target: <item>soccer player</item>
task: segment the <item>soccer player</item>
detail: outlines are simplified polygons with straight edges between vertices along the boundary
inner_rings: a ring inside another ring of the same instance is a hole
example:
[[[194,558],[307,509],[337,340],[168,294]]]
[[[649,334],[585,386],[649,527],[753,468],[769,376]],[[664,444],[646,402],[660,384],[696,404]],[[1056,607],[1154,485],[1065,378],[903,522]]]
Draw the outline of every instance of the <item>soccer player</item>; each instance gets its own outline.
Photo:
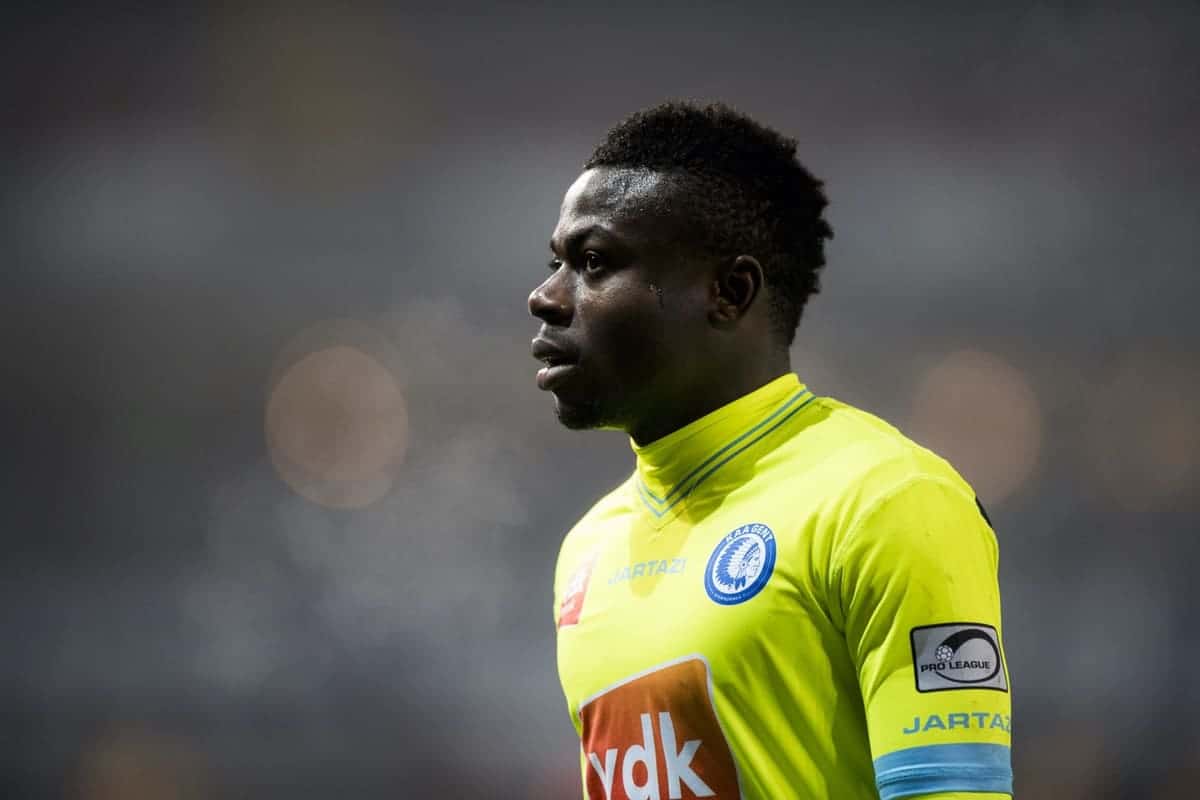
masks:
[[[980,800],[1011,795],[1009,681],[1002,648],[996,538],[970,486],[946,462],[877,418],[808,389],[791,370],[789,352],[804,304],[817,290],[828,227],[822,185],[795,159],[796,142],[726,107],[670,103],[635,114],[609,131],[565,196],[551,242],[550,276],[530,294],[529,309],[542,323],[532,346],[539,387],[553,394],[558,418],[566,427],[619,429],[630,436],[637,466],[629,478],[593,506],[564,538],[553,585],[559,674],[581,747],[584,793],[589,800],[948,798]]]

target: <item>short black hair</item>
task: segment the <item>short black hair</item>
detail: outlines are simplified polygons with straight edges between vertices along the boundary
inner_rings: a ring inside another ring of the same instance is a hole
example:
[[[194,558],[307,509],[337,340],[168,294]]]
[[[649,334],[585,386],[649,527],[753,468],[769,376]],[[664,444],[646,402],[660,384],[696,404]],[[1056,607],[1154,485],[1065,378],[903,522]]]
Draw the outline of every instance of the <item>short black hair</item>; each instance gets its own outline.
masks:
[[[824,242],[834,234],[821,214],[828,204],[822,185],[796,158],[797,142],[721,103],[702,105],[689,102],[671,101],[635,113],[613,127],[585,163],[585,170],[597,167],[644,169],[673,175],[681,184],[673,199],[696,223],[693,229],[700,241],[680,242],[720,256],[752,255],[760,261],[772,296],[772,320],[786,345],[792,342],[807,298],[820,291],[819,272],[825,263]]]

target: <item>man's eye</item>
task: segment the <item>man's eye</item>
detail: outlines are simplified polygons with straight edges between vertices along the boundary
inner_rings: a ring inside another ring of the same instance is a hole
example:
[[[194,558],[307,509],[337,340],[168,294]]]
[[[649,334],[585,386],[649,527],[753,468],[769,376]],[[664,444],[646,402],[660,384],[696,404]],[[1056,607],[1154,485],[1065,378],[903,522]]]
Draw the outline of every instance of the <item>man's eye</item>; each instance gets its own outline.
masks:
[[[552,258],[548,263],[548,267],[551,272],[555,272],[563,265],[561,259],[556,258]]]
[[[602,270],[605,266],[603,258],[599,254],[592,251],[585,252],[584,268],[587,272],[596,272]]]

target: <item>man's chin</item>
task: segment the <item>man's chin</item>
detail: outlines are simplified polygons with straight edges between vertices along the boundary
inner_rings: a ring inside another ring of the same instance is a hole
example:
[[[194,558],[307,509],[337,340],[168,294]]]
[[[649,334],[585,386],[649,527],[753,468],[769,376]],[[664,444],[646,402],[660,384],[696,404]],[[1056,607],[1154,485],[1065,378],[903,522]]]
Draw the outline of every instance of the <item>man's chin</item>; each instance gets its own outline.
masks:
[[[560,423],[565,427],[572,430],[586,430],[612,427],[603,409],[596,403],[580,403],[568,402],[556,396],[555,401],[555,413]]]

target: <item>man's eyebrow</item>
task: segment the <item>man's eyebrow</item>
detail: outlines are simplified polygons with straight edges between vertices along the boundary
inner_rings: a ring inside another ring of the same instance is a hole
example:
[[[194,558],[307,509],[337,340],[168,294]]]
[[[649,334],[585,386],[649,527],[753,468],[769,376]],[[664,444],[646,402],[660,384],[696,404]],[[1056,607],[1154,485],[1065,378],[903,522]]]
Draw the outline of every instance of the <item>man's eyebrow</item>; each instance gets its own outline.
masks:
[[[598,224],[593,224],[581,229],[574,231],[566,237],[561,246],[563,251],[569,251],[576,248],[590,235],[595,234],[610,235],[609,230]],[[552,252],[557,253],[560,251],[553,236],[549,243],[549,247]]]

